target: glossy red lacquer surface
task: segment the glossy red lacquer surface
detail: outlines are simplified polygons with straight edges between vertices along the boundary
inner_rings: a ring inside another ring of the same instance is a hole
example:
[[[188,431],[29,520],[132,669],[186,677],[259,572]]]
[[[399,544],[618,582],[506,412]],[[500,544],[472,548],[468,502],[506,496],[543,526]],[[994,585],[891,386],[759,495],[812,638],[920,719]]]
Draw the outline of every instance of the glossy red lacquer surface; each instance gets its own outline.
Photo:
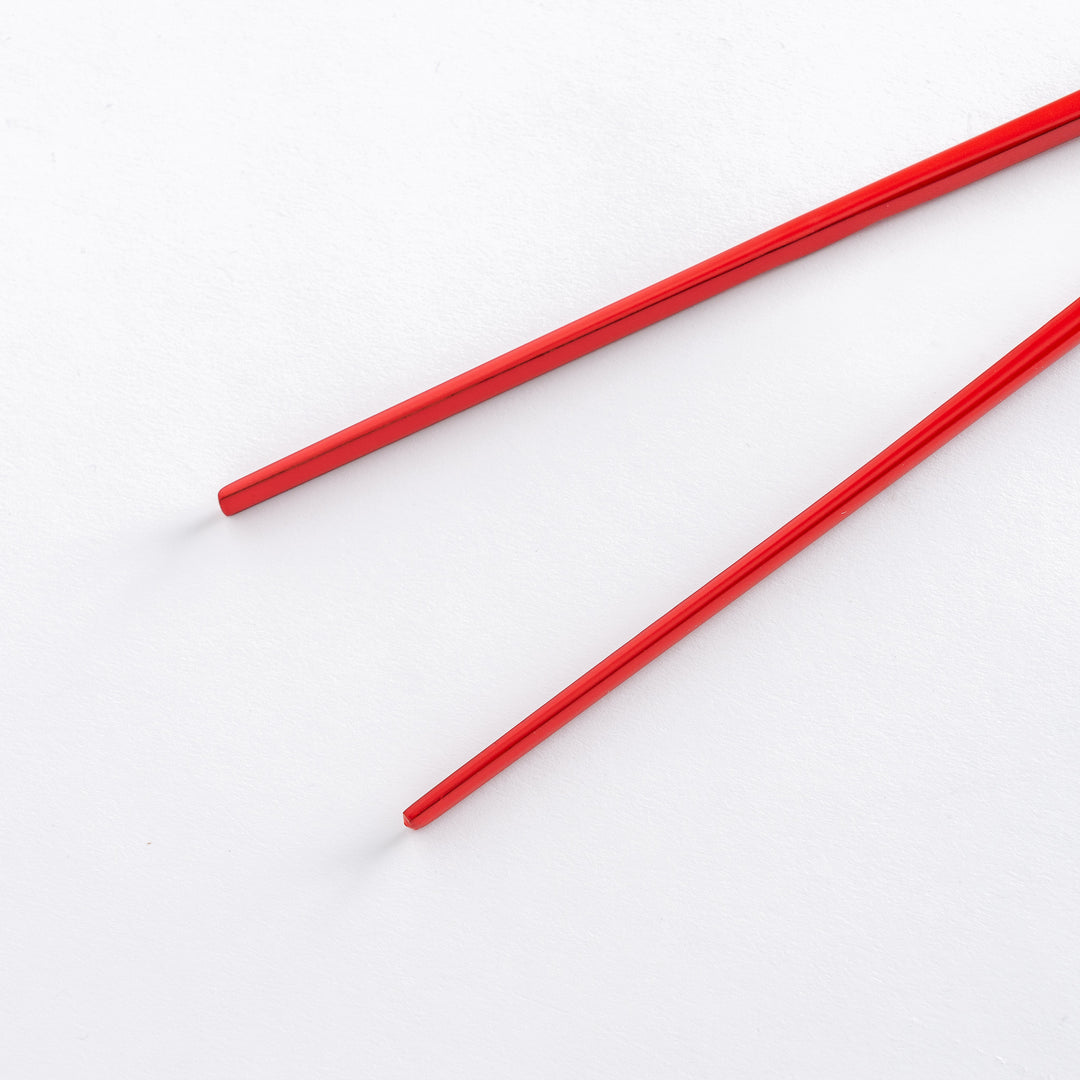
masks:
[[[428,824],[723,608],[877,494],[1062,355],[1080,343],[1080,299],[852,475],[683,602],[679,604],[423,796],[403,813],[406,825],[414,829]]]
[[[234,482],[219,491],[222,512],[231,515],[347,463],[719,293],[772,268],[818,250],[877,221],[951,191],[1080,135],[1080,96],[1077,92],[814,210],[398,404]]]

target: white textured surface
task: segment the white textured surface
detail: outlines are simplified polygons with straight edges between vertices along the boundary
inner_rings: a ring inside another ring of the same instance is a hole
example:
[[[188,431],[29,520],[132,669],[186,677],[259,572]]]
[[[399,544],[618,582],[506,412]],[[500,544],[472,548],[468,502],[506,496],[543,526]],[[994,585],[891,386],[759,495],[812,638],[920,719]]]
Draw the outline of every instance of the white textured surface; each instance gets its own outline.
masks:
[[[236,476],[780,221],[1080,87],[1080,17],[1075,2],[569,3],[38,3],[5,14],[0,46],[0,369],[2,828],[0,1062],[10,1078],[823,1077],[1076,1077],[1080,1055],[1080,355],[1065,359],[895,487],[437,824],[408,834],[398,814],[427,787],[811,501],[1080,293],[1080,145],[1065,147],[759,280],[233,520],[217,514],[215,489]]]

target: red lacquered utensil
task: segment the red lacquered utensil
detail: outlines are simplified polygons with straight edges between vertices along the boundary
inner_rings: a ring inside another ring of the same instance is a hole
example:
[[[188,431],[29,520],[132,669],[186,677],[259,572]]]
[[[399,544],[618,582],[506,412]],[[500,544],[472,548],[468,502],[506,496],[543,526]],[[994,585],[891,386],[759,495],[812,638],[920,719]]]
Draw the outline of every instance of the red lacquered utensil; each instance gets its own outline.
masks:
[[[873,223],[954,190],[1080,135],[1080,95],[1079,91],[836,200],[492,360],[227,485],[219,493],[220,508],[229,516],[325,473],[479,403],[769,270],[822,248]]]
[[[428,824],[756,584],[936,450],[1080,342],[1080,304],[1078,300],[873,459],[695,593],[682,602],[468,762],[404,811],[404,823],[414,830]]]

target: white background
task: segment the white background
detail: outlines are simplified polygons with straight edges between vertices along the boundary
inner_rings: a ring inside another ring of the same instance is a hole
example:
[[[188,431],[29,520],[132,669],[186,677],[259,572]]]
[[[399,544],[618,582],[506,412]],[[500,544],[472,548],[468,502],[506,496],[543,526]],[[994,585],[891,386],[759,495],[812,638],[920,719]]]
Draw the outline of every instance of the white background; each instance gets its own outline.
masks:
[[[401,827],[401,808],[842,478],[1080,294],[1080,144],[1067,146],[791,265],[234,519],[221,517],[214,496],[224,482],[827,200],[1080,88],[1080,17],[1074,0],[1054,2],[362,2],[8,4],[0,36],[0,370],[2,826],[0,1070],[11,1078],[823,1077],[1031,1078],[1080,1076],[1080,354],[1066,358],[870,505],[451,813],[418,834]]]

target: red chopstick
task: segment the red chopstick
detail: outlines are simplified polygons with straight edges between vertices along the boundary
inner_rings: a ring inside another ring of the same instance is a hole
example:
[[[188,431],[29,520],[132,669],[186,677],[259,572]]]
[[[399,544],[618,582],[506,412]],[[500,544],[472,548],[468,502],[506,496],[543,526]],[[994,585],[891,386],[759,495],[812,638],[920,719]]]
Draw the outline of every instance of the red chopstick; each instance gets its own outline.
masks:
[[[695,593],[678,605],[468,762],[404,811],[404,823],[415,830],[431,822],[775,570],[1080,342],[1080,304],[1078,300],[873,459]]]
[[[818,250],[877,221],[954,190],[1080,135],[1080,95],[1079,91],[836,200],[473,369],[225,486],[218,495],[222,511],[229,516],[457,413],[771,269]]]

